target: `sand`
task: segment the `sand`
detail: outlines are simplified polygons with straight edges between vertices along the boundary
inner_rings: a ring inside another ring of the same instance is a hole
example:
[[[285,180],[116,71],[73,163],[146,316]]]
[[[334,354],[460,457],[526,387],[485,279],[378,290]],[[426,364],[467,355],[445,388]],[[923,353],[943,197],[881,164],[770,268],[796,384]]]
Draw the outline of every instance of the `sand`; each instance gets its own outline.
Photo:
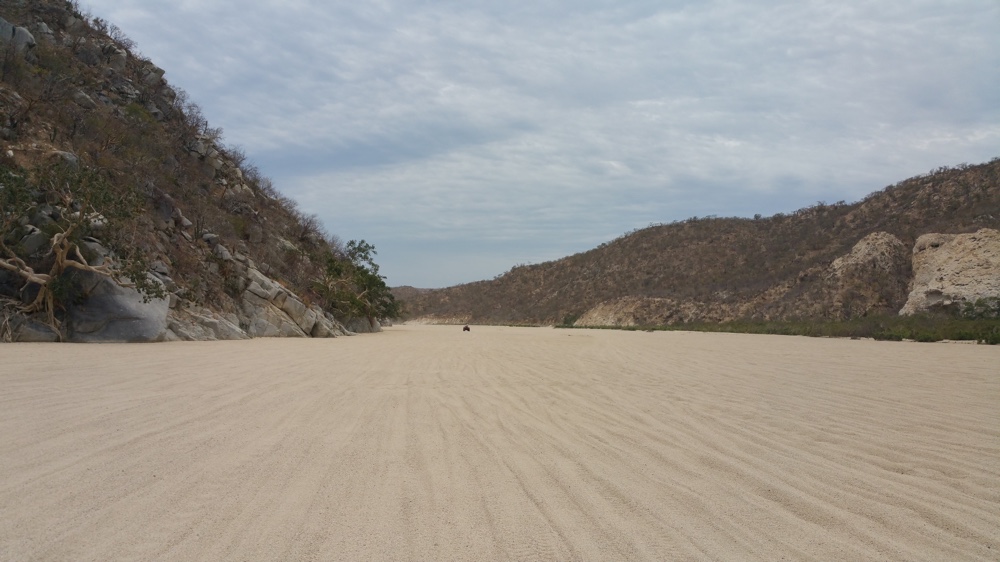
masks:
[[[272,339],[139,345],[0,344],[0,561],[223,560],[1000,560],[1000,347],[722,334],[617,332],[535,328],[403,326],[379,334],[329,340]]]

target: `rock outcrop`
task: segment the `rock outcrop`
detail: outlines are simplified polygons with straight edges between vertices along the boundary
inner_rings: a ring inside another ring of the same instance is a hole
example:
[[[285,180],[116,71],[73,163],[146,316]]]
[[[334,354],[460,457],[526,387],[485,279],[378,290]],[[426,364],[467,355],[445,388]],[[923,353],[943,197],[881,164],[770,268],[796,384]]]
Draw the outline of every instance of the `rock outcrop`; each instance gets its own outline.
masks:
[[[86,272],[77,276],[83,291],[81,301],[68,307],[65,325],[67,341],[81,343],[104,342],[157,342],[166,339],[169,299],[144,296],[132,288],[120,285],[107,276]]]
[[[588,310],[572,323],[576,326],[608,326],[623,327],[672,324],[694,322],[725,322],[745,318],[764,320],[773,319],[759,312],[786,298],[790,309],[814,317],[828,317],[840,319],[862,316],[871,312],[895,311],[905,295],[909,276],[910,251],[895,235],[876,231],[856,243],[850,252],[833,260],[828,267],[802,272],[797,283],[802,284],[815,275],[823,280],[809,292],[802,292],[794,299],[787,298],[799,288],[795,283],[777,284],[756,294],[731,300],[725,291],[717,292],[714,299],[708,300],[629,296],[602,302]]]
[[[910,250],[894,235],[884,232],[875,232],[860,240],[849,253],[834,260],[828,269],[828,279],[834,285],[833,316],[841,319],[862,316],[873,310],[886,310],[906,292],[910,265]]]
[[[347,320],[344,324],[344,326],[348,331],[356,334],[361,333],[376,333],[382,331],[382,327],[380,321],[375,321],[374,325],[366,318],[354,318]]]
[[[926,234],[918,238],[913,250],[913,283],[908,299],[899,314],[906,315],[938,309],[946,309],[983,298],[1000,296],[1000,231],[992,229],[981,229],[974,233],[966,234]]]
[[[255,337],[332,337],[354,334],[315,302],[332,309],[328,294],[315,289],[331,261],[347,260],[336,241],[327,236],[317,218],[303,213],[249,162],[241,149],[220,143],[220,130],[210,127],[198,107],[166,82],[165,71],[134,50],[135,43],[109,22],[79,13],[77,4],[60,0],[0,2],[0,45],[9,56],[0,83],[0,250],[0,341],[129,341],[222,340]],[[118,285],[109,275],[121,276],[144,289],[146,275],[161,287],[166,297],[147,299],[133,289]],[[355,324],[355,331],[378,331],[366,321]]]
[[[37,45],[35,39],[29,30],[23,27],[15,26],[1,17],[0,20],[0,44],[11,44],[18,54],[26,54]]]
[[[171,310],[168,316],[168,329],[164,341],[204,341],[249,339],[249,337],[239,326],[239,319],[234,315],[222,315],[207,308],[192,306],[188,308],[176,308]]]
[[[216,244],[212,253],[221,260],[249,264],[234,268],[228,283],[243,288],[237,312],[226,315],[183,301],[179,302],[169,314],[169,330],[165,340],[218,340],[241,339],[256,337],[306,337],[325,338],[346,335],[352,333],[330,315],[318,307],[306,305],[300,298],[255,268],[252,261],[238,253],[235,257],[222,244]]]

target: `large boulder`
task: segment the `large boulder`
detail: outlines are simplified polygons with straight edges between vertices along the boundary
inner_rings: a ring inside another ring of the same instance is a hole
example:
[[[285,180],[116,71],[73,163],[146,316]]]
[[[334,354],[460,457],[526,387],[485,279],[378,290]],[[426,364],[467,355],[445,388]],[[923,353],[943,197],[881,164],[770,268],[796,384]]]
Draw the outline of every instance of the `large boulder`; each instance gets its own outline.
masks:
[[[913,250],[913,280],[908,299],[899,314],[906,315],[937,309],[956,308],[965,302],[973,302],[982,298],[1000,296],[1000,231],[992,229],[981,229],[975,233],[965,234],[927,234],[918,238]]]
[[[23,27],[17,27],[0,17],[0,42],[12,44],[16,53],[23,54],[36,46],[36,41],[30,31]]]
[[[834,260],[830,265],[827,276],[834,286],[833,307],[834,316],[845,318],[862,316],[873,311],[895,311],[905,299],[910,265],[910,253],[905,244],[894,235],[884,232],[875,232],[858,241],[849,253]]]
[[[84,296],[80,303],[70,305],[67,309],[67,317],[65,322],[67,342],[157,342],[165,339],[168,326],[167,317],[170,299],[145,297],[133,288],[122,286],[106,276],[86,272],[78,275],[77,280],[83,288]],[[149,276],[152,281],[158,283],[154,276]]]

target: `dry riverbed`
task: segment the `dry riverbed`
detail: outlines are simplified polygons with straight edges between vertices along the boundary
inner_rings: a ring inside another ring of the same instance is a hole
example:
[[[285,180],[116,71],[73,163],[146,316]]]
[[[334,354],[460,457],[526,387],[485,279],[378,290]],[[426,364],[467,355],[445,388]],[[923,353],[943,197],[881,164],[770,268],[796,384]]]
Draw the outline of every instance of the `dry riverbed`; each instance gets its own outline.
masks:
[[[0,560],[780,560],[999,560],[1000,548],[1000,347],[676,332],[653,333],[536,328],[403,326],[379,334],[329,340],[272,339],[139,345],[0,344]]]

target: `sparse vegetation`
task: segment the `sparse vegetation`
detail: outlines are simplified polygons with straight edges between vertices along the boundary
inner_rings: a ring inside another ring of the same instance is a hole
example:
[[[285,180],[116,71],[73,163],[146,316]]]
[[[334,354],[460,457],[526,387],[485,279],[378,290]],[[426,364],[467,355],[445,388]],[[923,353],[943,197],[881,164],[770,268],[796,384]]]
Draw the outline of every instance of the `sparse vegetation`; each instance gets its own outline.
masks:
[[[328,234],[317,216],[303,213],[292,199],[282,195],[239,147],[226,147],[221,129],[211,127],[197,104],[161,78],[164,73],[138,52],[135,43],[113,24],[81,13],[77,4],[56,0],[34,0],[0,5],[0,16],[17,26],[46,21],[55,38],[39,38],[30,54],[17,53],[11,42],[0,40],[0,135],[3,141],[2,181],[11,186],[3,191],[1,238],[8,243],[0,249],[6,274],[30,277],[18,283],[15,293],[27,285],[49,287],[28,302],[29,309],[45,309],[57,325],[60,307],[56,293],[63,269],[90,265],[76,256],[80,238],[91,235],[114,251],[115,265],[99,266],[115,277],[144,289],[148,263],[164,263],[177,287],[174,292],[186,299],[222,312],[235,311],[242,287],[231,278],[232,265],[220,264],[202,236],[210,234],[215,242],[252,261],[259,270],[287,287],[306,301],[321,302],[315,282],[330,277],[329,263],[340,263],[362,302],[380,289],[373,248],[357,262],[336,237]],[[16,247],[26,225],[46,196],[57,213],[50,250],[30,258]],[[368,313],[378,315],[396,312],[384,296],[369,303]],[[91,215],[102,215],[110,227],[99,232],[86,220]],[[5,298],[19,300],[24,296],[6,293]],[[74,165],[58,167],[53,163],[69,161]],[[360,279],[361,271],[371,272],[370,278]],[[76,214],[61,212],[71,207]]]
[[[931,232],[964,233],[986,228],[1000,228],[1000,157],[984,164],[944,168],[889,186],[856,203],[819,203],[794,213],[752,218],[696,218],[634,230],[595,249],[550,262],[516,267],[495,279],[407,295],[409,315],[466,318],[473,322],[497,324],[518,323],[553,324],[579,317],[598,304],[625,296],[660,300],[661,308],[644,310],[642,324],[669,324],[698,318],[712,322],[806,318],[822,322],[896,313],[906,301],[910,271],[908,263],[893,264],[893,272],[873,274],[840,287],[826,276],[833,260],[850,252],[856,242],[877,231],[892,234],[910,249],[919,235]]]
[[[845,321],[812,321],[800,320],[778,321],[739,321],[716,323],[702,322],[655,326],[594,327],[598,329],[617,329],[633,331],[690,331],[790,335],[815,337],[862,338],[891,341],[937,342],[946,340],[974,342],[993,345],[1000,344],[1000,320],[993,318],[972,318],[926,314],[908,316],[891,315],[857,318]],[[560,325],[559,328],[575,328],[568,325]]]

